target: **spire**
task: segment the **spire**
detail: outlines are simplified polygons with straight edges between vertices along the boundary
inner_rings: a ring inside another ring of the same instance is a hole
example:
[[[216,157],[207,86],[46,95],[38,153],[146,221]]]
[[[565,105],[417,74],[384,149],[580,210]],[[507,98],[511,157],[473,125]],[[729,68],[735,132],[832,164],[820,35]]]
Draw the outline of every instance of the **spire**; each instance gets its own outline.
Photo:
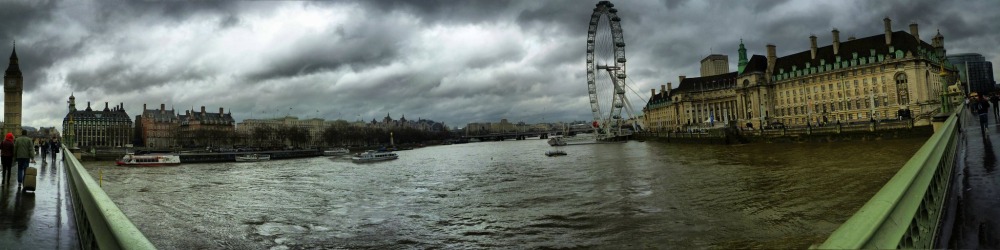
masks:
[[[738,73],[738,74],[742,74],[745,68],[748,63],[748,61],[745,47],[742,39],[741,38],[738,51],[739,51]]]
[[[10,58],[8,67],[5,72],[5,76],[10,76],[17,77],[21,76],[21,73],[19,69],[18,63],[18,59],[16,53],[16,48],[12,48],[12,52]]]

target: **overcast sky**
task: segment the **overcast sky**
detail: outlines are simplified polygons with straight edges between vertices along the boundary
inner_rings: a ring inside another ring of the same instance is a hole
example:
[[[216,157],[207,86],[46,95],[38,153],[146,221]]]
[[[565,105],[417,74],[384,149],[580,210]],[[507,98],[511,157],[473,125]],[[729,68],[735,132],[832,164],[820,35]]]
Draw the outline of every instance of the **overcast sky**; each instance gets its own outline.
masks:
[[[144,103],[153,108],[162,103],[180,110],[205,108],[216,112],[222,106],[238,120],[293,115],[298,117],[371,121],[390,113],[395,120],[405,114],[407,119],[425,118],[444,122],[453,127],[472,122],[495,122],[502,118],[532,123],[591,119],[585,79],[585,52],[587,23],[597,1],[435,1],[159,1],[16,1],[0,1],[0,55],[7,59],[15,39],[25,84],[23,126],[59,126],[67,111],[67,98],[73,93],[81,110],[89,100],[94,108],[103,109],[105,102],[124,103],[129,116],[139,115]],[[919,23],[921,38],[928,42],[939,28],[948,53],[980,53],[1000,64],[1000,17],[1000,1],[924,1],[612,1],[621,15],[631,87],[641,95],[628,94],[639,110],[650,89],[670,81],[677,87],[677,75],[699,76],[699,60],[713,52],[729,55],[731,71],[736,69],[738,43],[742,37],[749,54],[766,54],[766,43],[776,44],[779,57],[808,49],[810,33],[819,36],[820,47],[831,44],[830,29],[840,29],[842,39],[882,34],[884,16],[893,19],[893,30],[907,30],[909,22]]]

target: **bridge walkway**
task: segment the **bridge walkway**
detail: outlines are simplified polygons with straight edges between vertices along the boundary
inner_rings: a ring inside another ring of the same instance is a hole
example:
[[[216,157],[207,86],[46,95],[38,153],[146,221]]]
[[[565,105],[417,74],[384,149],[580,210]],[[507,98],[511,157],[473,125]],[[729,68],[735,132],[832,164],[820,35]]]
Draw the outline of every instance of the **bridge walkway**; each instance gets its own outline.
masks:
[[[0,249],[80,249],[74,214],[67,182],[67,171],[60,155],[57,159],[49,158],[44,160],[38,155],[35,160],[30,166],[38,168],[37,185],[37,191],[33,193],[26,193],[21,191],[17,183],[17,166],[12,167],[12,172],[9,179],[0,183]]]
[[[966,141],[960,142],[958,156],[963,158],[957,166],[954,182],[952,195],[956,196],[958,201],[951,236],[947,243],[947,247],[961,249],[1000,249],[1000,171],[997,158],[1000,153],[1000,126],[997,118],[990,114],[988,130],[984,134],[980,127],[978,119],[967,110],[962,110],[962,117],[963,123],[961,129]]]

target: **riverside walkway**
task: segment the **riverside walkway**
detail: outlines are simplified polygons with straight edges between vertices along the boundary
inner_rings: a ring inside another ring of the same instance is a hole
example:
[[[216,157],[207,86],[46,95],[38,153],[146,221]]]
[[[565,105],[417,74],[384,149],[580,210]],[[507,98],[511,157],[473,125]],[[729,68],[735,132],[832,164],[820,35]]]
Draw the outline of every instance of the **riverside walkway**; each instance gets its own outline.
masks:
[[[39,155],[30,166],[38,168],[37,185],[37,191],[33,193],[29,192],[22,192],[17,185],[17,168],[13,166],[9,181],[5,180],[0,187],[0,248],[5,249],[80,249],[74,214],[68,189],[66,168],[61,160],[61,156],[56,159],[49,158],[43,161]]]

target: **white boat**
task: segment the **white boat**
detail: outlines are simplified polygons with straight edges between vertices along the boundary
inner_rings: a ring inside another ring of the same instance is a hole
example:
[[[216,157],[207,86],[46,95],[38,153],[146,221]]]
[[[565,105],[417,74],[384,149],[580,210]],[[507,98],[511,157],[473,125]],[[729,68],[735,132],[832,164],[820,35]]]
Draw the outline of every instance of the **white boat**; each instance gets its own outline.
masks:
[[[363,153],[359,153],[352,157],[352,161],[357,163],[368,162],[380,161],[397,159],[398,155],[392,152],[384,152],[378,151],[370,150]]]
[[[550,150],[545,153],[547,157],[548,156],[560,156],[567,155],[567,153],[561,150]]]
[[[121,158],[115,163],[119,166],[162,166],[177,165],[181,163],[180,159],[178,155],[168,154],[156,154],[134,155],[134,153],[126,153],[126,155]]]
[[[328,149],[323,152],[323,155],[326,156],[330,156],[345,155],[350,153],[350,150],[349,150],[345,148],[334,148],[332,149]]]
[[[236,156],[235,160],[238,162],[253,162],[266,161],[270,160],[270,155],[266,154],[249,154],[245,155],[242,155]]]
[[[553,137],[548,140],[548,144],[551,146],[563,146],[567,145],[565,141],[563,141],[562,137]]]

